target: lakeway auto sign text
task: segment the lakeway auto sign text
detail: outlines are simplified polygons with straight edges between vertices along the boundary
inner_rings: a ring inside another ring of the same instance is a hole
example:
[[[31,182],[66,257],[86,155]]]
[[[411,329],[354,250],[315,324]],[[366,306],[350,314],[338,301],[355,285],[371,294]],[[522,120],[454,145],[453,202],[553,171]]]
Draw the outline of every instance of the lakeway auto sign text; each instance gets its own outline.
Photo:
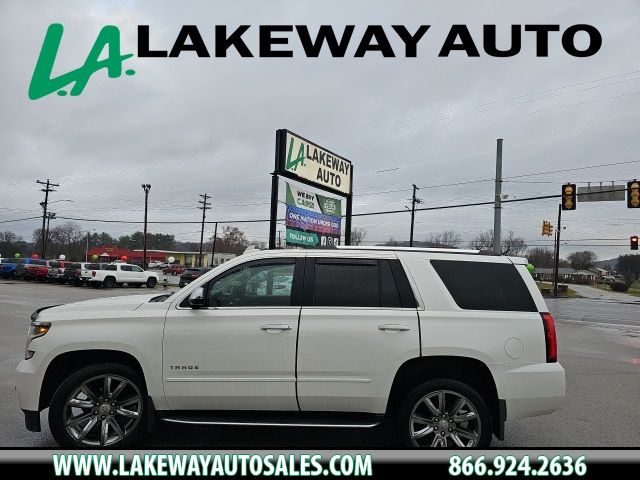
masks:
[[[351,162],[289,131],[285,131],[284,142],[283,146],[285,150],[283,170],[291,177],[300,179],[317,186],[348,196],[351,192],[351,181],[352,169]]]

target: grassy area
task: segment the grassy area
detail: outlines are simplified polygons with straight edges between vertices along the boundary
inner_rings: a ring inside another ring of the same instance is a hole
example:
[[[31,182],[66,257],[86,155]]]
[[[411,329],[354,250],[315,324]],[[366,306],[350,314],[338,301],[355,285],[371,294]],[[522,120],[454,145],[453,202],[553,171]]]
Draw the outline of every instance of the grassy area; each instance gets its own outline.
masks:
[[[549,289],[552,295],[553,291],[553,284],[548,282],[537,282],[535,283],[539,286],[538,287],[542,292],[542,289]],[[567,297],[570,298],[580,298],[580,297],[576,292],[569,288],[567,292]]]
[[[623,293],[625,293],[635,296],[640,297],[640,280],[636,281],[634,281],[628,291]],[[608,284],[600,283],[599,283],[594,287],[607,291],[612,291],[609,286]]]

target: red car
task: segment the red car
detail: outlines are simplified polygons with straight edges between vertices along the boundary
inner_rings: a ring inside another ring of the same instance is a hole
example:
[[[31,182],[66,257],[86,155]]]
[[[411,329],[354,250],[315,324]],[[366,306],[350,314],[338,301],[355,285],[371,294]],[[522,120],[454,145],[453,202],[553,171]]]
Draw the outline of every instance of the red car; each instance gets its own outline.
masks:
[[[24,280],[37,280],[43,282],[48,279],[49,269],[49,261],[45,260],[41,260],[32,260],[30,264],[25,265],[23,276]]]
[[[174,264],[172,264],[162,270],[162,272],[166,275],[180,275],[185,272],[186,267],[182,265]]]

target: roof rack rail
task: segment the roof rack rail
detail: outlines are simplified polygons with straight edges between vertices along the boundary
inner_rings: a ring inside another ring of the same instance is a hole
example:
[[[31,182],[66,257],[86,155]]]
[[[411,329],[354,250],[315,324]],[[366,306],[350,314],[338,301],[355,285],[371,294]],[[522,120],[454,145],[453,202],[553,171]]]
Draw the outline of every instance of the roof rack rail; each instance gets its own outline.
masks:
[[[343,250],[383,251],[395,251],[418,252],[440,253],[447,254],[452,254],[495,255],[493,252],[485,250],[457,249],[451,248],[437,248],[389,246],[348,246],[340,245],[336,248]]]

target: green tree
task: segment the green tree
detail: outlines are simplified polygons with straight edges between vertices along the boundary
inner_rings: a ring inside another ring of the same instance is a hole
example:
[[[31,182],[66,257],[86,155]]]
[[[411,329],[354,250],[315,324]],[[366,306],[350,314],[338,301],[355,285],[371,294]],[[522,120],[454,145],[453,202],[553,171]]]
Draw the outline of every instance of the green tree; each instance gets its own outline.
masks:
[[[598,257],[595,252],[586,250],[584,251],[579,251],[570,253],[567,258],[570,263],[571,267],[577,270],[586,270],[592,267],[598,259]]]
[[[631,254],[627,255],[622,255],[618,257],[617,264],[617,271],[623,275],[627,281],[638,280],[640,277],[640,254]]]

